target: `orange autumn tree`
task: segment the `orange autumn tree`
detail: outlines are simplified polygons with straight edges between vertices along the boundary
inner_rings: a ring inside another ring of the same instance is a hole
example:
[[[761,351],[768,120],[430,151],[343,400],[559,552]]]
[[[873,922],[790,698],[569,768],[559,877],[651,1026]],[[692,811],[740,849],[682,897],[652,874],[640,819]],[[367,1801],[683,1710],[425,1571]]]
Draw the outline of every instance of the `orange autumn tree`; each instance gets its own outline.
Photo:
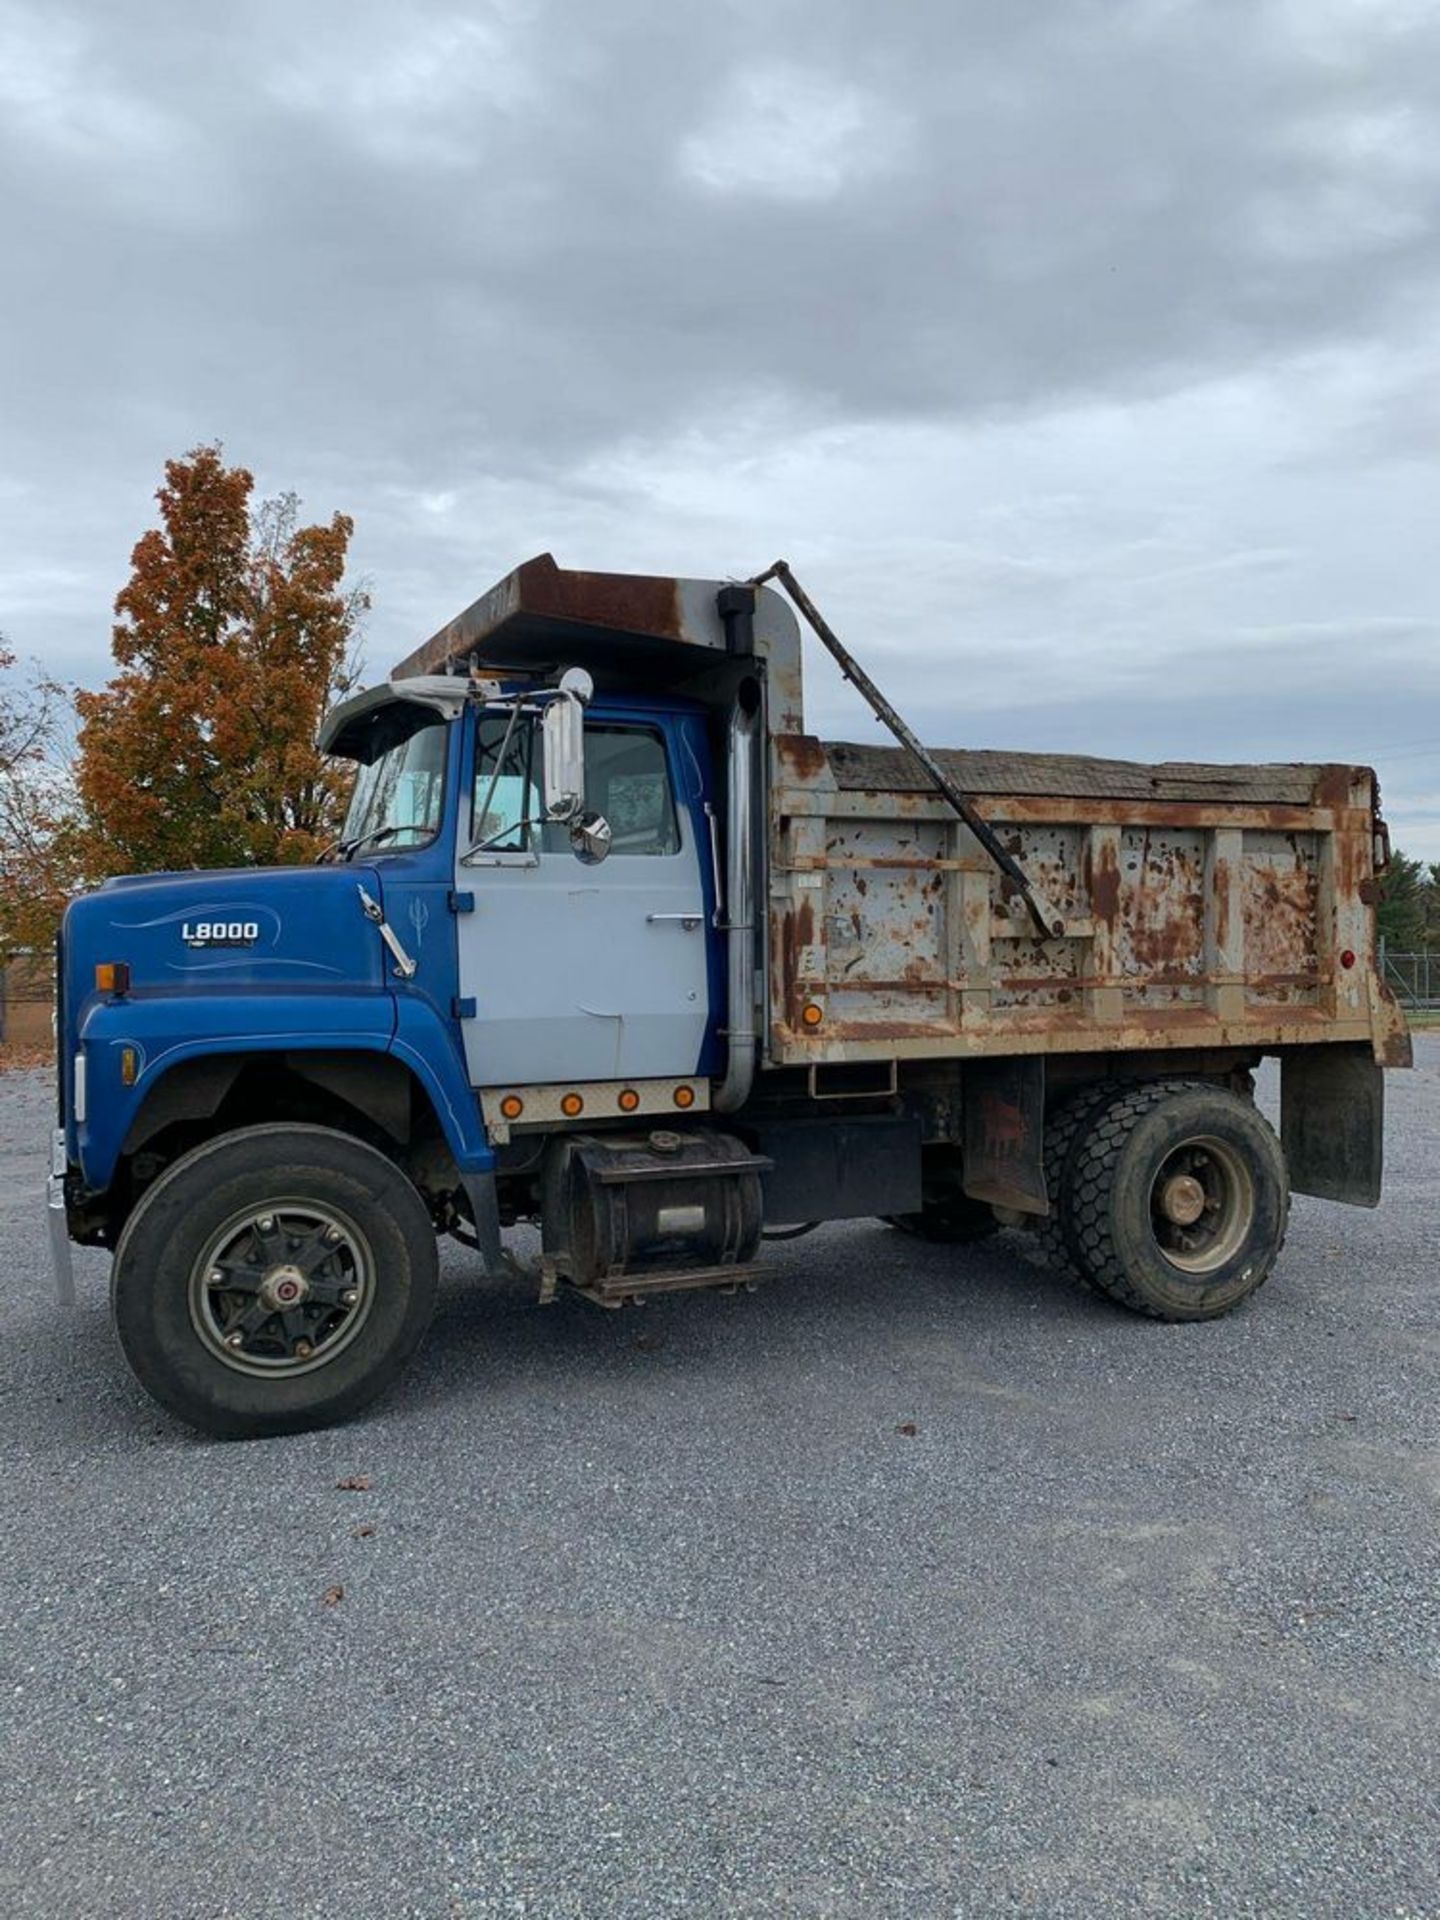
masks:
[[[102,691],[77,695],[80,728],[76,780],[86,819],[87,864],[94,874],[307,861],[335,834],[343,807],[343,780],[313,745],[324,707],[353,683],[352,655],[368,596],[343,582],[353,521],[338,512],[326,525],[301,526],[294,493],[251,506],[252,474],[224,464],[218,446],[202,446],[169,463],[157,495],[162,525],[145,533],[133,549],[131,578],[116,599],[113,650],[120,671]]]

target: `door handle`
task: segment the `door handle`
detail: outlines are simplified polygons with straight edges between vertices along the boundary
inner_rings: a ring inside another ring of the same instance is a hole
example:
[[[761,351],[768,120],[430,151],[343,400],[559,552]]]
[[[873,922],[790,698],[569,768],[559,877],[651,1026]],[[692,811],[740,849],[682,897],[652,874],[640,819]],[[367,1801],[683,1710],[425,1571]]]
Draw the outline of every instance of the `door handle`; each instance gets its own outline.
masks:
[[[646,915],[647,923],[679,922],[685,930],[692,930],[702,925],[704,918],[703,912],[678,912],[676,913],[651,913]]]

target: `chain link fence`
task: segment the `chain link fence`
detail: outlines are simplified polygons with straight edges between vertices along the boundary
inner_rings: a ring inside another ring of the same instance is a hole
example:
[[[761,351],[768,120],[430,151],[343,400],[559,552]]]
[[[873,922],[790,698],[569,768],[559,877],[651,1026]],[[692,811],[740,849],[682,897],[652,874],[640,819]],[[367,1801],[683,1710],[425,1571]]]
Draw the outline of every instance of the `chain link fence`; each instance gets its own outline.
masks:
[[[1382,940],[1380,950],[1383,976],[1403,1005],[1410,1008],[1426,1010],[1440,1010],[1440,950],[1397,952],[1388,950]]]

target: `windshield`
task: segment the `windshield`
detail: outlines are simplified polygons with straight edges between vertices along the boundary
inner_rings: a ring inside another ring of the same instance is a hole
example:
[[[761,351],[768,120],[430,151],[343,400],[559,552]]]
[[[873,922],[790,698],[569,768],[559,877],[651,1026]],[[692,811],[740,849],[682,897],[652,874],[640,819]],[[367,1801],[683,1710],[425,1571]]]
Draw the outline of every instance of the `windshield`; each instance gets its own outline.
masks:
[[[359,770],[343,830],[341,846],[348,847],[366,843],[397,848],[414,846],[432,838],[441,826],[446,729],[443,715],[416,709],[416,730]]]

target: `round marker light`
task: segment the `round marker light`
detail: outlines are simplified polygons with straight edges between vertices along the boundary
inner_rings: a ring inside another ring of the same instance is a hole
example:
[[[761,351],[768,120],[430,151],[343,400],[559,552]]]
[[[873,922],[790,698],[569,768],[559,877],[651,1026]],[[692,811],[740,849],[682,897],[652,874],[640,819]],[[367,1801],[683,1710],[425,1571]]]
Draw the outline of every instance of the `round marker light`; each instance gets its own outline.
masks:
[[[681,1085],[675,1089],[673,1096],[673,1103],[677,1108],[688,1109],[693,1105],[695,1097],[693,1088],[687,1085]]]
[[[817,1003],[809,1003],[802,1010],[802,1021],[805,1026],[812,1029],[816,1028],[822,1023],[824,1016],[823,1010]]]
[[[560,1103],[562,1112],[568,1117],[578,1116],[583,1110],[584,1104],[583,1099],[578,1093],[570,1092],[563,1096]]]
[[[517,1095],[511,1094],[504,1097],[500,1103],[500,1113],[506,1120],[513,1120],[519,1118],[524,1110],[524,1101]]]
[[[1356,955],[1354,951],[1347,948],[1340,954],[1340,965],[1347,970],[1352,969],[1356,963]]]
[[[636,1110],[640,1104],[640,1096],[634,1088],[626,1088],[619,1093],[617,1104],[621,1110],[628,1113]]]

